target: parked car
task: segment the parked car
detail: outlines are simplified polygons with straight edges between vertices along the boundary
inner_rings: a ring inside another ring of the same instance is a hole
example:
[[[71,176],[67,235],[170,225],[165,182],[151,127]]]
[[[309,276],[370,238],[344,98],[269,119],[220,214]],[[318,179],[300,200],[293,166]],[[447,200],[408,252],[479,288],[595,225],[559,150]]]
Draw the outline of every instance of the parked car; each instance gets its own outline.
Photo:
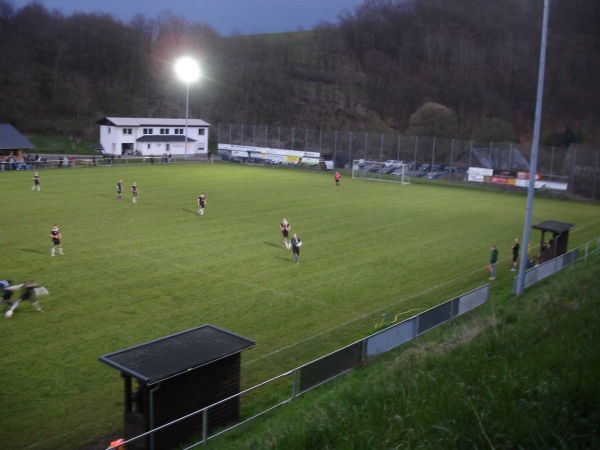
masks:
[[[439,178],[447,174],[449,172],[443,171],[434,171],[436,172],[431,172],[427,174],[426,174],[424,178],[430,179],[434,179]]]
[[[407,172],[407,175],[413,177],[422,177],[427,174],[426,173],[426,172],[419,170],[412,170]]]
[[[404,162],[399,160],[387,160],[386,162],[385,160],[384,166],[389,167],[397,167],[403,164],[404,164]]]

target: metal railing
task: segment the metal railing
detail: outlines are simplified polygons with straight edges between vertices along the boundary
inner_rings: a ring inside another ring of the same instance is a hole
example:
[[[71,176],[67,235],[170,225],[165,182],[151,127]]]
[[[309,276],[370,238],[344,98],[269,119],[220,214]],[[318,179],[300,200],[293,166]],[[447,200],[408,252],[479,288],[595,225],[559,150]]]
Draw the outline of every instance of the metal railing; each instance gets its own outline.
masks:
[[[526,288],[546,278],[563,269],[571,266],[576,262],[582,259],[587,260],[588,256],[600,251],[600,236],[564,254],[543,263],[535,266],[525,272],[525,280],[524,287]],[[513,294],[517,294],[517,289],[519,278],[519,274],[513,278]]]

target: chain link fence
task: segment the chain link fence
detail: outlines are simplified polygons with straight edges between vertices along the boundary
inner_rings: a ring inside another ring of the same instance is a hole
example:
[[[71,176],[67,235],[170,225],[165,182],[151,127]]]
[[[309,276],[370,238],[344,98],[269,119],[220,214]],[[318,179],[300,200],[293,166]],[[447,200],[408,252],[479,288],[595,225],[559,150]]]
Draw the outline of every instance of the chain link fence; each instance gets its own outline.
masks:
[[[469,167],[493,169],[498,174],[514,174],[518,172],[528,172],[532,145],[494,142],[484,142],[393,134],[318,130],[299,128],[273,127],[261,125],[229,124],[219,123],[214,133],[219,144],[227,144],[301,151],[319,152],[325,160],[332,160],[336,169],[349,169],[353,160],[360,159],[371,161],[397,160],[407,163],[413,177],[420,177],[432,172],[440,174],[437,180],[455,183],[468,183],[466,171]],[[567,184],[566,196],[600,200],[600,149],[572,145],[568,148],[556,147],[540,147],[538,153],[538,172],[544,180]],[[524,189],[505,185],[503,189]]]

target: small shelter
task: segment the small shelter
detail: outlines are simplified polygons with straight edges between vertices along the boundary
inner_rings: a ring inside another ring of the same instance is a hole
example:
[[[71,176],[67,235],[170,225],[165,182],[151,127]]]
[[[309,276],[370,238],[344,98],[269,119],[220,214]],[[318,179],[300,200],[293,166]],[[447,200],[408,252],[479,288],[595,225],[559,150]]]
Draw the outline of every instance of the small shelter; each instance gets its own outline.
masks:
[[[8,155],[12,153],[17,154],[20,150],[26,152],[35,149],[35,145],[33,144],[10,124],[0,124],[0,155]]]
[[[241,351],[253,347],[256,342],[212,325],[207,324],[198,327],[99,357],[101,361],[119,370],[124,380],[124,404],[125,438],[130,439],[195,412],[205,407],[238,394],[240,390]],[[206,423],[201,412],[126,445],[128,449],[166,449],[175,447],[191,437],[202,434],[205,422],[207,430],[220,427],[239,419],[239,398],[237,396],[209,409]],[[138,386],[132,387],[133,379]]]
[[[542,263],[557,257],[566,253],[568,245],[569,230],[574,226],[574,224],[550,220],[544,221],[532,226],[533,229],[537,229],[542,232],[541,236],[540,251],[538,258],[538,263]],[[552,237],[546,240],[546,233],[551,233]]]

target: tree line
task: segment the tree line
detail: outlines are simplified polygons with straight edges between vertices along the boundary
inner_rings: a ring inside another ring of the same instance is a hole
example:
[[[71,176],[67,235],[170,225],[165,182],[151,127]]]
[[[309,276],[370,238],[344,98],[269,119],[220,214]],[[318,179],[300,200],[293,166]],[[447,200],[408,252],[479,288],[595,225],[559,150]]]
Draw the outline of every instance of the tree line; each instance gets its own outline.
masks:
[[[139,14],[125,24],[110,14],[78,13],[67,16],[36,1],[17,9],[10,0],[0,0],[0,121],[13,124],[22,131],[79,136],[92,139],[97,133],[95,122],[104,116],[183,117],[185,113],[185,84],[175,78],[173,65],[178,56],[193,55],[201,64],[203,76],[200,82],[190,86],[190,117],[199,117],[211,123],[242,123],[277,126],[401,133],[495,141],[529,141],[532,133],[541,35],[543,0],[366,0],[352,11],[342,12],[335,23],[323,22],[310,31],[268,35],[222,36],[210,26],[168,13],[152,19]],[[596,0],[551,1],[543,111],[543,144],[563,146],[575,142],[597,144],[600,140],[600,88],[596,78],[600,71],[600,6]]]

